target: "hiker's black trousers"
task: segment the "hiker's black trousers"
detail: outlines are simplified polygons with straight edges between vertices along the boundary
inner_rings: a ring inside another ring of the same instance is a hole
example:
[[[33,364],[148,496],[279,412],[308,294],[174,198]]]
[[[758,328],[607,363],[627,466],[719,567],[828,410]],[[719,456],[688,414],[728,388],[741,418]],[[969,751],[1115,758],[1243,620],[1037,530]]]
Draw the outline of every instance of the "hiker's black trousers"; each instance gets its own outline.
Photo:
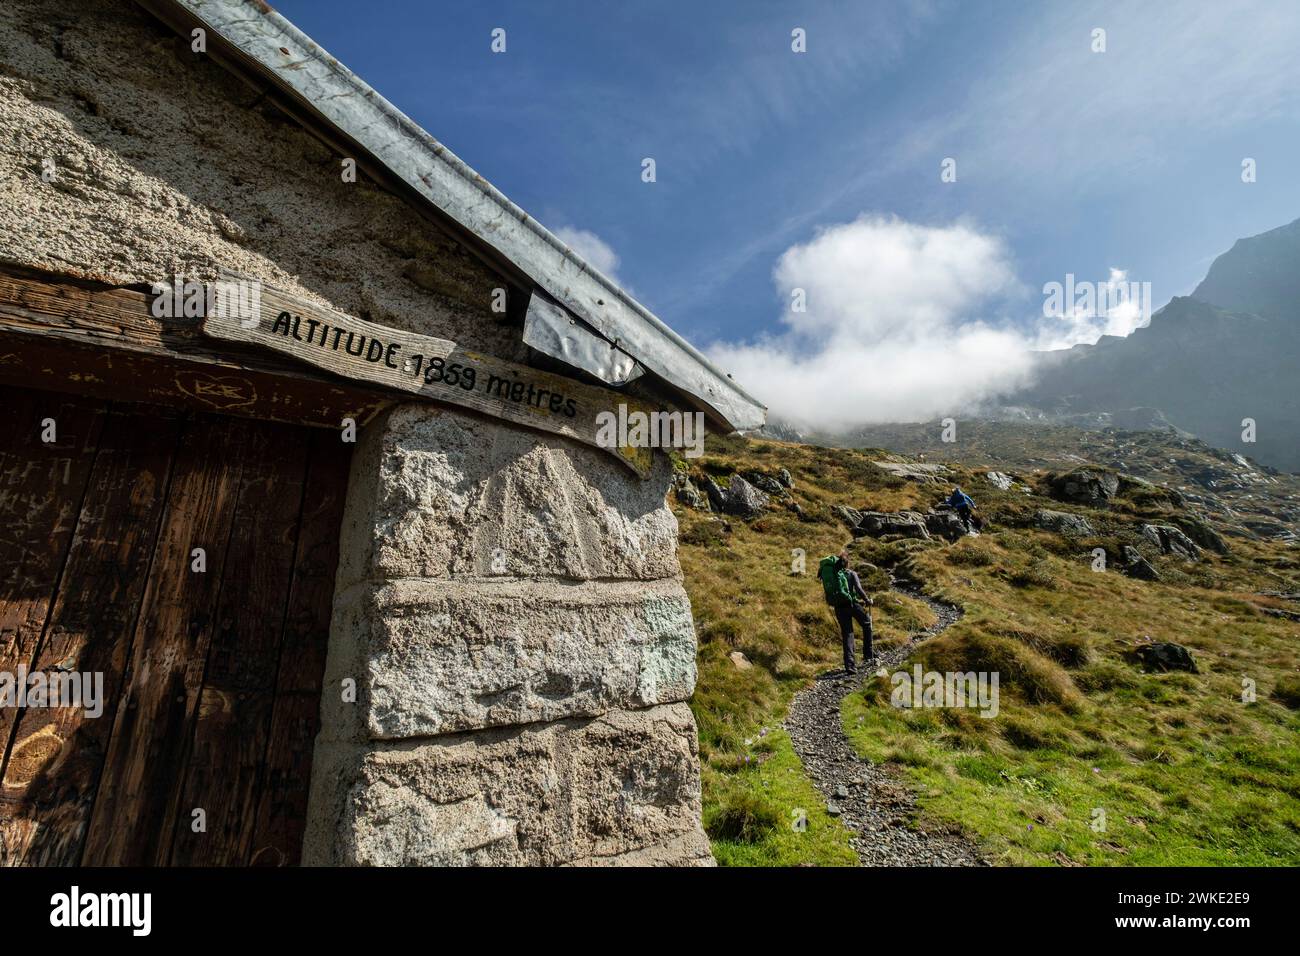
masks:
[[[836,606],[834,610],[841,632],[843,645],[844,665],[846,670],[856,670],[854,646],[853,621],[857,619],[863,631],[864,661],[873,656],[872,620],[869,612],[863,605],[854,603],[850,605]]]

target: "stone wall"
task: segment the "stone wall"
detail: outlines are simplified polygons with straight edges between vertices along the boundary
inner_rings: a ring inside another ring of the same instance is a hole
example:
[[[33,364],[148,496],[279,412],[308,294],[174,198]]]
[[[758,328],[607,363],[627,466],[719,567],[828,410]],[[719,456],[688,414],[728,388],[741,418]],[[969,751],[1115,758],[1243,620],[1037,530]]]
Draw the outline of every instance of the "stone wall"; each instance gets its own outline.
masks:
[[[370,321],[453,340],[465,348],[517,359],[523,355],[518,330],[498,322],[491,311],[492,290],[506,283],[408,203],[359,175],[353,183],[342,178],[341,159],[276,108],[273,103],[128,0],[5,0],[0,5],[0,260],[121,284],[156,282],[177,274],[215,280],[223,269],[263,281]],[[46,158],[54,162],[51,182],[41,178]]]
[[[304,860],[316,864],[466,864],[711,863],[701,824],[697,729],[686,703],[695,683],[695,634],[676,556],[676,520],[663,502],[671,472],[661,456],[650,479],[642,482],[597,450],[461,413],[404,404],[368,426],[355,453],[345,520]],[[358,688],[355,703],[342,698],[349,679]]]

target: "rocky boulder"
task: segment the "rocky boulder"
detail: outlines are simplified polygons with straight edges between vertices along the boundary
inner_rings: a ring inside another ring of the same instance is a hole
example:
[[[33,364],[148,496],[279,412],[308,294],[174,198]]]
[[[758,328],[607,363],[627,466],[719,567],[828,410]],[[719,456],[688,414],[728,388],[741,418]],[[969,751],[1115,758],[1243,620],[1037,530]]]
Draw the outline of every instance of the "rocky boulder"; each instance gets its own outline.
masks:
[[[986,478],[991,485],[999,490],[1005,491],[1010,490],[1014,482],[1010,476],[996,471],[991,471],[986,474]]]
[[[1138,646],[1134,653],[1146,668],[1162,672],[1176,670],[1199,673],[1199,670],[1191,653],[1186,647],[1172,642],[1158,642]]]
[[[924,517],[926,529],[932,534],[953,541],[965,536],[968,532],[967,526],[955,512],[949,511],[935,511],[927,513]]]
[[[1176,507],[1182,507],[1186,501],[1184,495],[1176,489],[1162,485],[1158,485],[1139,477],[1126,474],[1118,474],[1119,494],[1141,501],[1154,502],[1161,501]]]
[[[847,525],[851,529],[856,529],[861,522],[863,513],[861,511],[845,505],[833,505],[830,510],[833,514]]]
[[[781,495],[785,494],[785,488],[778,478],[756,471],[747,471],[742,473],[742,477],[750,484],[765,493],[772,495]]]
[[[727,491],[719,486],[715,480],[710,476],[706,475],[703,481],[703,487],[709,502],[713,509],[720,512],[725,512],[727,503]]]
[[[938,483],[942,480],[940,476],[947,474],[949,470],[941,464],[935,463],[915,463],[887,461],[874,461],[875,465],[885,471],[897,477],[921,483]]]
[[[1159,580],[1159,575],[1155,568],[1134,548],[1130,546],[1124,546],[1123,551],[1124,562],[1119,569],[1125,574],[1136,579],[1151,581]]]
[[[781,468],[778,473],[777,478],[781,485],[788,489],[793,489],[793,481],[790,472],[785,468]]]
[[[1219,554],[1229,554],[1229,548],[1223,537],[1210,525],[1206,522],[1194,517],[1188,516],[1174,519],[1183,532],[1200,547],[1213,551]]]
[[[1038,528],[1066,536],[1083,537],[1095,534],[1093,527],[1084,517],[1054,510],[1040,509],[1034,515],[1034,525]]]
[[[1143,524],[1140,529],[1142,536],[1163,553],[1176,555],[1194,561],[1200,558],[1200,549],[1181,529],[1170,525],[1159,525]]]
[[[710,507],[708,497],[696,487],[688,476],[678,473],[673,480],[675,496],[679,502],[688,507],[698,510],[709,510]]]
[[[869,536],[878,537],[889,535],[896,535],[909,538],[929,539],[930,535],[924,517],[917,512],[909,511],[890,513],[868,511],[862,513],[861,520],[853,532],[855,537]]]
[[[1051,476],[1048,480],[1050,495],[1058,500],[1079,504],[1103,506],[1119,491],[1119,476],[1113,472],[1091,467],[1079,467],[1063,474]]]
[[[724,493],[722,510],[726,513],[735,515],[744,519],[756,518],[767,508],[770,502],[769,496],[751,484],[738,474],[733,474],[729,487]]]

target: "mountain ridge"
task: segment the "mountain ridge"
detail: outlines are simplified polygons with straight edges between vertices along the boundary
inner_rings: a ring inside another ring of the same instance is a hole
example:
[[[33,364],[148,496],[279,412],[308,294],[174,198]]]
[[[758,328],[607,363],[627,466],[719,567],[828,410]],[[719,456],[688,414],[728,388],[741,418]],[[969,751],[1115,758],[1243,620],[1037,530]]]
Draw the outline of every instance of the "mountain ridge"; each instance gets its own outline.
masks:
[[[1191,295],[1176,297],[1153,315],[1149,323],[1125,337],[1104,336],[1095,343],[1040,356],[1038,381],[1008,397],[1014,403],[1038,407],[1052,414],[1113,413],[1139,406],[1158,409],[1174,424],[1217,446],[1249,454],[1267,464],[1293,471],[1300,471],[1300,402],[1291,383],[1300,353],[1300,233],[1300,220],[1239,241],[1216,259]]]

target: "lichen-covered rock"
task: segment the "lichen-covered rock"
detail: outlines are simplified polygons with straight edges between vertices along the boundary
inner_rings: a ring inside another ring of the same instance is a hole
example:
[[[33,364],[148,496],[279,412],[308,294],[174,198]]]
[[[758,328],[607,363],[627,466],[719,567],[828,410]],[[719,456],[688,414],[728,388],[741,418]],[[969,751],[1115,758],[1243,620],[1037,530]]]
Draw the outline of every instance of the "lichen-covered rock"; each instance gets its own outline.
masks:
[[[943,475],[949,474],[949,469],[943,465],[938,463],[881,461],[872,462],[875,466],[899,478],[927,484],[940,483]]]
[[[304,857],[306,865],[547,865],[595,863],[711,864],[708,842],[700,826],[700,784],[696,725],[687,704],[673,704],[634,711],[612,711],[597,718],[575,719],[396,743],[361,744],[341,743],[317,748],[321,772],[314,775]]]
[[[880,537],[887,535],[897,535],[910,538],[930,539],[930,535],[924,516],[916,512],[910,511],[887,513],[868,511],[863,513],[860,521],[853,533],[855,537],[867,536]]]
[[[954,541],[968,534],[969,530],[965,522],[955,512],[943,510],[929,512],[924,516],[925,526],[931,534]]]
[[[1034,520],[1035,526],[1061,535],[1080,537],[1093,535],[1095,531],[1087,519],[1081,516],[1053,510],[1041,509],[1035,513]]]
[[[1200,673],[1194,658],[1186,647],[1172,642],[1155,642],[1155,643],[1139,645],[1133,653],[1149,669],[1159,671],[1179,670],[1194,673]]]
[[[1181,516],[1174,519],[1177,524],[1186,535],[1200,547],[1213,551],[1219,554],[1228,554],[1230,550],[1224,538],[1207,522],[1192,516]]]
[[[675,496],[679,502],[688,507],[698,510],[709,510],[710,506],[707,496],[697,488],[688,476],[679,474],[674,479]]]
[[[838,518],[850,529],[856,529],[861,522],[862,518],[862,512],[857,509],[844,505],[832,505],[830,511]]]
[[[705,475],[702,485],[710,505],[713,511],[724,512],[727,504],[727,491],[720,487],[712,476]]]
[[[1159,580],[1160,576],[1156,569],[1134,548],[1130,546],[1123,546],[1123,553],[1124,561],[1120,568],[1123,573],[1136,579],[1151,581]]]
[[[783,495],[785,487],[778,478],[753,470],[741,473],[742,477],[756,488],[770,495]]]
[[[1170,525],[1161,525],[1143,524],[1140,529],[1142,536],[1166,554],[1173,554],[1193,561],[1200,559],[1200,549],[1181,529]]]
[[[739,474],[732,474],[728,489],[723,489],[709,477],[705,481],[705,489],[713,509],[748,520],[758,517],[768,508],[771,499],[767,494],[755,487]]]
[[[305,859],[321,863],[426,864],[707,863],[712,861],[699,822],[699,772],[693,720],[684,705],[696,679],[694,627],[676,556],[676,522],[663,500],[672,478],[661,455],[649,481],[639,480],[599,451],[458,412],[414,405],[397,407],[367,427],[354,454],[314,766]],[[338,693],[351,681],[359,691],[354,700]]]
[[[1009,490],[1013,484],[1013,479],[1006,474],[995,471],[991,471],[986,474],[986,478],[993,487],[1003,491]]]
[[[768,507],[770,500],[768,495],[751,484],[739,475],[733,475],[728,489],[727,502],[729,512],[745,519],[757,517]]]
[[[1049,488],[1052,496],[1062,501],[1103,507],[1115,495],[1119,488],[1119,476],[1113,472],[1097,468],[1081,467],[1062,474],[1052,476],[1049,480]]]

